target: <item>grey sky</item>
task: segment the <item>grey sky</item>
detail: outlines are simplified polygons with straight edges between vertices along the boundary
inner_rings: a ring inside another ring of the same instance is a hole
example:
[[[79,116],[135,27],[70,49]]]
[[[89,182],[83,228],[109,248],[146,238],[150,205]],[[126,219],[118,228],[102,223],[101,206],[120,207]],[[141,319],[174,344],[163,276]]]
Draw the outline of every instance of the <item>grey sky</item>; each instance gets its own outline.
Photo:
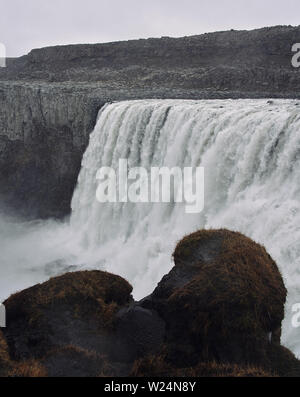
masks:
[[[0,41],[6,45],[8,56],[20,56],[35,48],[52,45],[75,43],[91,43],[124,40],[128,39],[167,36],[176,37],[220,30],[235,29],[245,29],[282,24],[299,25],[300,21],[300,0],[295,0],[0,0]]]

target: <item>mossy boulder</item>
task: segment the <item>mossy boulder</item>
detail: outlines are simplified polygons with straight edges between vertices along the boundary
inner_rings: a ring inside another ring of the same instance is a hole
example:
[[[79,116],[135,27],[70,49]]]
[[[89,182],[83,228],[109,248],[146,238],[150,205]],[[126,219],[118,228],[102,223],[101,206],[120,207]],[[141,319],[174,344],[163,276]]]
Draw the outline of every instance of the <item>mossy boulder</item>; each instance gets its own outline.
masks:
[[[89,374],[86,368],[91,368],[93,363],[95,364],[91,376],[101,372],[104,366],[103,361],[112,362],[119,368],[118,357],[120,351],[125,358],[129,353],[127,347],[121,343],[117,344],[114,337],[114,317],[119,310],[133,301],[131,294],[132,288],[130,284],[120,277],[101,271],[67,273],[62,276],[51,279],[47,282],[33,287],[12,296],[5,302],[7,317],[7,328],[3,331],[9,348],[10,358],[20,363],[29,360],[39,360],[51,375],[62,373],[68,374],[79,373]],[[71,357],[82,357],[81,364],[76,371],[66,364],[66,368],[62,370],[62,363],[72,362]],[[86,365],[89,360],[91,365]],[[69,348],[73,345],[73,350]]]
[[[167,360],[175,365],[194,366],[200,361],[217,361],[260,365],[268,361],[268,349],[270,344],[280,345],[281,323],[284,317],[284,307],[287,292],[281,275],[275,262],[263,247],[242,234],[222,229],[223,230],[201,230],[185,238],[179,242],[173,255],[175,266],[162,280],[152,295],[141,304],[156,309],[167,324],[166,351]]]

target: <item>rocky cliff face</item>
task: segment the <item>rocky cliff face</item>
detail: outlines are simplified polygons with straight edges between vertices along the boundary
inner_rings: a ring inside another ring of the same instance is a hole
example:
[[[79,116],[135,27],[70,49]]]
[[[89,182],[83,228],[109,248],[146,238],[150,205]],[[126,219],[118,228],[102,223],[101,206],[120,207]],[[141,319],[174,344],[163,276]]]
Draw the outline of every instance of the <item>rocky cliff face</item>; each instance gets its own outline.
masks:
[[[88,135],[91,131],[95,122],[98,110],[105,102],[101,100],[94,102],[94,98],[79,90],[67,89],[32,83],[28,84],[24,83],[2,82],[0,86],[0,181],[2,202],[11,206],[22,214],[34,217],[61,216],[69,212],[70,200],[80,167],[82,154],[88,141]]]
[[[300,41],[300,27],[275,27],[251,31],[229,31],[177,39],[163,38],[104,44],[54,47],[34,50],[26,56],[10,60],[7,68],[0,69],[0,195],[2,203],[19,210],[22,214],[37,217],[62,216],[68,213],[73,190],[81,163],[81,158],[96,120],[98,110],[108,101],[147,98],[182,98],[187,99],[220,98],[299,97],[300,81],[300,71],[291,66],[293,44]]]

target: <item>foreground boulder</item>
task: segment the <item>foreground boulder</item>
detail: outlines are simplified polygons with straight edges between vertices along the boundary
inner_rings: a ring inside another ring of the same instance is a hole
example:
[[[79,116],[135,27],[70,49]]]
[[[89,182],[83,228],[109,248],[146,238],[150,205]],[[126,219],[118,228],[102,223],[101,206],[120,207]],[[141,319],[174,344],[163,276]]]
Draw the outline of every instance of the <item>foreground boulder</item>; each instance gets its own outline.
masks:
[[[240,365],[263,368],[271,373],[282,374],[286,372],[292,373],[297,366],[300,374],[299,363],[290,352],[280,346],[281,324],[284,317],[284,308],[287,292],[276,264],[263,247],[241,234],[225,230],[201,230],[179,241],[174,253],[175,267],[162,280],[151,296],[141,302],[142,306],[155,309],[166,322],[167,331],[164,346],[159,357],[160,364],[163,360],[167,366],[178,368],[196,367],[202,362],[236,363]],[[141,369],[144,365],[139,363]]]
[[[225,230],[202,230],[183,239],[177,246],[174,253],[175,268],[160,282],[150,299],[161,315],[168,323],[171,330],[169,340],[176,343],[179,339],[196,352],[195,360],[199,360],[199,353],[205,359],[244,361],[257,361],[257,355],[263,354],[263,347],[271,342],[279,344],[281,331],[281,323],[284,317],[284,306],[287,292],[279,271],[275,263],[264,248],[243,235]],[[189,354],[188,361],[192,360]]]
[[[18,362],[35,359],[42,363],[50,376],[98,376],[108,366],[108,375],[113,374],[115,370],[119,373],[126,372],[126,358],[130,353],[121,341],[116,341],[112,331],[115,312],[132,301],[131,293],[132,289],[129,283],[120,277],[100,271],[86,272],[70,273],[53,279],[41,285],[37,285],[29,289],[10,297],[5,303],[7,314],[7,327],[4,331],[9,348],[11,358]],[[123,356],[123,362],[119,362],[119,354]]]
[[[263,247],[241,234],[225,230],[203,230],[184,238],[177,246],[174,253],[175,267],[164,277],[150,296],[139,302],[134,302],[131,295],[132,287],[121,277],[99,271],[71,273],[53,279],[12,296],[5,303],[7,314],[7,327],[0,336],[0,376],[175,376],[300,376],[300,363],[291,352],[280,345],[281,323],[283,319],[286,290],[280,273],[275,263]]]

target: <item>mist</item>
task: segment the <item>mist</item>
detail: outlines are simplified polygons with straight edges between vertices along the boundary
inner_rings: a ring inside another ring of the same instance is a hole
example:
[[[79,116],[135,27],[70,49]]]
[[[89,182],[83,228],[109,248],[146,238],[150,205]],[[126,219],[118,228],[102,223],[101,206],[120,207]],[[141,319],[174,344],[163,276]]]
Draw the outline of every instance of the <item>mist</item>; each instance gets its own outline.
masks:
[[[65,273],[70,268],[69,261],[72,262],[74,248],[68,223],[60,222],[54,220],[42,221],[33,221],[27,222],[21,219],[5,215],[1,212],[0,217],[0,247],[1,257],[0,272],[1,276],[0,281],[0,301],[4,300],[11,294],[23,289],[44,281],[54,275]]]

